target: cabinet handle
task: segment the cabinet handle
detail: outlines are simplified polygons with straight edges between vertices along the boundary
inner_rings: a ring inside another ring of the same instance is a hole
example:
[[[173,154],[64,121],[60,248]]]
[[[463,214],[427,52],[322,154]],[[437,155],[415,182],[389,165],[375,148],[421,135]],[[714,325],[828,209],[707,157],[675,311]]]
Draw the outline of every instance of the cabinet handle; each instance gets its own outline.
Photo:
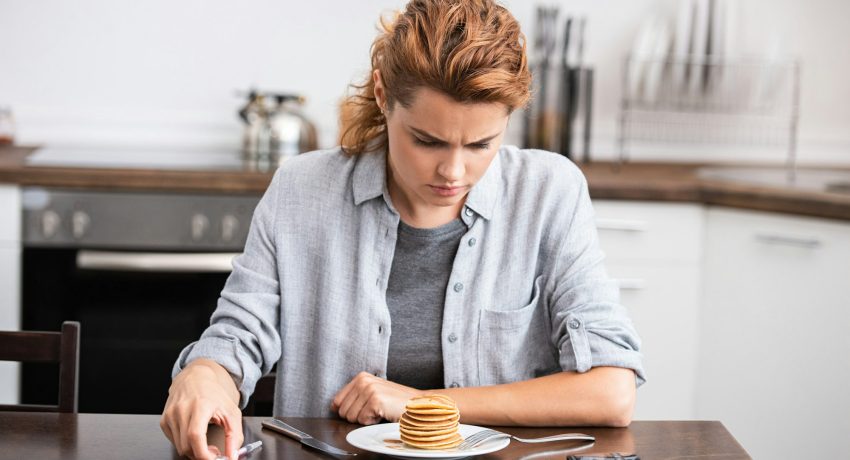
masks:
[[[802,237],[776,234],[772,233],[756,233],[755,238],[763,243],[770,244],[783,245],[807,248],[819,248],[822,244],[821,240],[815,237]]]
[[[600,219],[596,219],[596,225],[598,230],[609,230],[629,232],[642,232],[646,231],[647,227],[646,221],[622,219],[598,218]]]
[[[621,290],[642,290],[646,288],[646,282],[644,279],[636,278],[621,278],[615,280]]]

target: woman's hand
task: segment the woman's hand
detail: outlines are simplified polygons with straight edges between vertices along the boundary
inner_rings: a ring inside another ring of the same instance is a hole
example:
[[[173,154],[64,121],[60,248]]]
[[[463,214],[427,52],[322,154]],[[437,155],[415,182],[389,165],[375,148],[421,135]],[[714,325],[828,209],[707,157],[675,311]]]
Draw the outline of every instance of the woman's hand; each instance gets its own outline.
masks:
[[[384,419],[394,422],[398,421],[404,411],[407,401],[414,397],[424,394],[424,391],[397,384],[375,376],[366,372],[361,372],[336,394],[331,405],[331,409],[350,422],[368,425],[377,423]]]
[[[169,395],[160,422],[160,426],[165,435],[174,445],[179,454],[195,459],[214,459],[219,452],[216,446],[209,446],[207,442],[207,428],[210,423],[222,426],[225,438],[225,455],[232,459],[236,459],[236,452],[243,443],[243,436],[241,422],[241,412],[238,405],[240,395],[232,377],[223,367],[211,360],[199,359],[190,363],[175,377],[169,390]]]

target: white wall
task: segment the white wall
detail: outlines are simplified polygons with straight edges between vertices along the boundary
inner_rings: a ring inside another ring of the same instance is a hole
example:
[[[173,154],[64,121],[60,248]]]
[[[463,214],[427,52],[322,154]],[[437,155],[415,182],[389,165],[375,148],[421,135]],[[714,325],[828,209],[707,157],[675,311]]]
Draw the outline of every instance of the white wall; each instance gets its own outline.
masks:
[[[17,120],[19,144],[48,143],[55,145],[123,145],[217,147],[238,147],[241,130],[235,113],[242,100],[233,93],[254,84],[262,88],[297,91],[308,97],[307,113],[317,121],[323,146],[332,145],[336,136],[336,106],[348,83],[360,78],[368,68],[368,52],[379,13],[404,5],[404,0],[317,0],[309,2],[254,0],[240,2],[151,0],[143,2],[95,0],[65,1],[0,0],[0,105],[12,105]],[[739,2],[741,47],[755,52],[770,46],[771,36],[782,37],[789,50],[804,59],[800,155],[802,161],[850,162],[850,75],[850,49],[844,45],[850,37],[842,21],[850,16],[850,2],[839,0],[750,0]],[[586,58],[597,66],[595,156],[612,155],[623,60],[642,22],[651,14],[674,15],[676,0],[559,0],[562,11],[581,12],[589,16]],[[536,1],[505,1],[530,35]]]

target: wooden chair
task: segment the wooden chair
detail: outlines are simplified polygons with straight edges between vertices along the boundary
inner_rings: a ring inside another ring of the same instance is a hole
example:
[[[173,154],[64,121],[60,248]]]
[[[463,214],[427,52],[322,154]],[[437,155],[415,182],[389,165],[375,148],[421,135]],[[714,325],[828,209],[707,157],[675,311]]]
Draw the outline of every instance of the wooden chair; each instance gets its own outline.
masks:
[[[67,321],[62,324],[61,332],[0,331],[0,361],[40,362],[47,363],[59,363],[59,389],[57,405],[35,405],[31,404],[9,405],[0,405],[0,411],[62,412],[67,413],[76,413],[78,408],[79,345],[80,337],[80,322]]]
[[[274,400],[274,393],[276,374],[274,370],[269,374],[261,377],[258,381],[246,407],[243,411],[243,415],[248,416],[268,416],[272,415],[272,411]]]

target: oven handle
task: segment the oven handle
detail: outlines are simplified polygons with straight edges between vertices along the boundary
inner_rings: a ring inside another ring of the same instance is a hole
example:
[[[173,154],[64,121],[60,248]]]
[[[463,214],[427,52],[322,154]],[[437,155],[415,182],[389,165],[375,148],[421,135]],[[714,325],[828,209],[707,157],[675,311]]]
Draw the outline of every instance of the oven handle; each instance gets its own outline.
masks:
[[[181,272],[204,273],[227,273],[232,271],[232,259],[240,253],[168,253],[146,252],[122,252],[81,250],[77,252],[76,262],[78,269],[140,272]]]

